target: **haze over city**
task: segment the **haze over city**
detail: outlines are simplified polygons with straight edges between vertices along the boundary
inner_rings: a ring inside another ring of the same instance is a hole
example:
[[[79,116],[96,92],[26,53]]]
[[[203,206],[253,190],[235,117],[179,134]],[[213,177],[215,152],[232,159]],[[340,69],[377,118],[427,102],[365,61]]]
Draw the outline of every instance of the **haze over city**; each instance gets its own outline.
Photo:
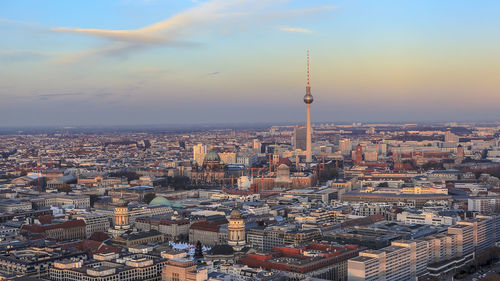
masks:
[[[1,1],[0,6],[0,100],[0,126],[121,125],[215,123],[303,122],[301,98],[305,89],[305,50],[311,51],[311,82],[314,99],[312,121],[464,121],[493,120],[500,118],[498,110],[500,79],[499,1],[493,1],[330,1],[323,0],[303,1],[244,1],[121,0],[117,1]]]

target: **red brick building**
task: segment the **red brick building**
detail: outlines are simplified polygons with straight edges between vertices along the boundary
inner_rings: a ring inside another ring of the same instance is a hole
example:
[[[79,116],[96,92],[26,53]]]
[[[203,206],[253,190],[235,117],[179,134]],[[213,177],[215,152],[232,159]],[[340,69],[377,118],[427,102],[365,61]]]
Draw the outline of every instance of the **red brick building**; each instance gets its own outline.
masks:
[[[239,259],[240,263],[253,267],[257,267],[272,271],[279,271],[283,273],[293,280],[302,280],[308,277],[323,278],[321,279],[332,280],[347,281],[347,260],[358,255],[360,248],[357,246],[349,245],[343,246],[312,243],[302,247],[275,247],[271,253],[263,253],[251,254]]]
[[[59,223],[54,223],[42,225],[23,225],[21,228],[21,233],[29,235],[39,235],[48,239],[61,240],[84,239],[86,238],[86,225],[84,220],[72,220]]]

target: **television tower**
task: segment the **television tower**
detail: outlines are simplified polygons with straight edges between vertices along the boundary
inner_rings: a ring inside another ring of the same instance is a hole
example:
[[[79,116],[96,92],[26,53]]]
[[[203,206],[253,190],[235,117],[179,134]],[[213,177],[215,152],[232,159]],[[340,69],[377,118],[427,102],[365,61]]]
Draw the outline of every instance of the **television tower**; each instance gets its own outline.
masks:
[[[312,161],[312,139],[311,135],[312,135],[311,121],[310,110],[310,106],[313,101],[313,96],[311,95],[311,91],[309,75],[309,50],[307,50],[307,78],[306,93],[303,99],[306,104],[307,115],[306,126],[306,163],[311,163]]]

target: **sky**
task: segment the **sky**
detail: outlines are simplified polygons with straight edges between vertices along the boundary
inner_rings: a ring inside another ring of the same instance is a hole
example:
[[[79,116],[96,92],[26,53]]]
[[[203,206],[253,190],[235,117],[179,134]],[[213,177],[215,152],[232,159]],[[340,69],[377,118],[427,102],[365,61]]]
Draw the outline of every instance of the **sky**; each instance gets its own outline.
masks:
[[[310,50],[310,76],[313,96],[312,117],[314,122],[453,121],[491,121],[500,119],[500,1],[430,0],[309,0],[305,1],[267,0],[95,0],[76,1],[0,0],[0,126],[49,126],[225,123],[304,122],[305,114],[306,51]]]

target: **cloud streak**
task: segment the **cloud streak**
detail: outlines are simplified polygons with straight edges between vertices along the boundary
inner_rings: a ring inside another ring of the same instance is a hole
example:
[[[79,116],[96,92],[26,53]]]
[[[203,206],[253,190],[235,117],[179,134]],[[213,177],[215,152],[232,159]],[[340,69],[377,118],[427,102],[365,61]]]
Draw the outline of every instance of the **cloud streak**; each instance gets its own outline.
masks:
[[[81,96],[84,94],[82,93],[50,93],[46,94],[39,94],[34,97],[36,97],[42,100],[48,100],[54,98],[64,97],[71,96]]]
[[[112,41],[111,45],[73,55],[60,61],[61,62],[70,62],[89,55],[99,55],[116,53],[121,54],[126,53],[132,50],[149,46],[160,45],[191,46],[196,44],[181,40],[181,36],[185,35],[189,29],[202,24],[205,26],[217,23],[242,14],[238,10],[253,1],[246,0],[233,0],[229,1],[213,0],[214,1],[205,2],[197,6],[175,15],[167,19],[142,28],[129,30],[116,30],[96,29],[78,28],[60,27],[52,28],[52,31],[88,35],[101,38]]]
[[[260,18],[267,17],[276,20],[287,16],[292,17],[302,14],[306,15],[333,8],[329,6],[316,7],[299,10],[266,13],[262,10],[271,5],[282,2],[282,0],[211,0],[198,5],[164,20],[138,29],[116,30],[89,28],[58,27],[50,29],[54,32],[60,32],[86,35],[101,38],[110,41],[110,45],[78,53],[73,53],[56,61],[62,63],[74,62],[88,56],[105,55],[113,55],[122,56],[132,51],[153,46],[194,46],[198,44],[184,40],[196,29],[203,29],[209,32],[211,27],[218,26],[222,30],[226,31],[232,19],[242,20],[244,18],[255,21]],[[308,33],[312,31],[302,28],[285,27],[287,31]]]
[[[279,30],[288,32],[303,33],[313,33],[314,31],[305,28],[295,27],[282,26],[278,28],[280,29]]]

